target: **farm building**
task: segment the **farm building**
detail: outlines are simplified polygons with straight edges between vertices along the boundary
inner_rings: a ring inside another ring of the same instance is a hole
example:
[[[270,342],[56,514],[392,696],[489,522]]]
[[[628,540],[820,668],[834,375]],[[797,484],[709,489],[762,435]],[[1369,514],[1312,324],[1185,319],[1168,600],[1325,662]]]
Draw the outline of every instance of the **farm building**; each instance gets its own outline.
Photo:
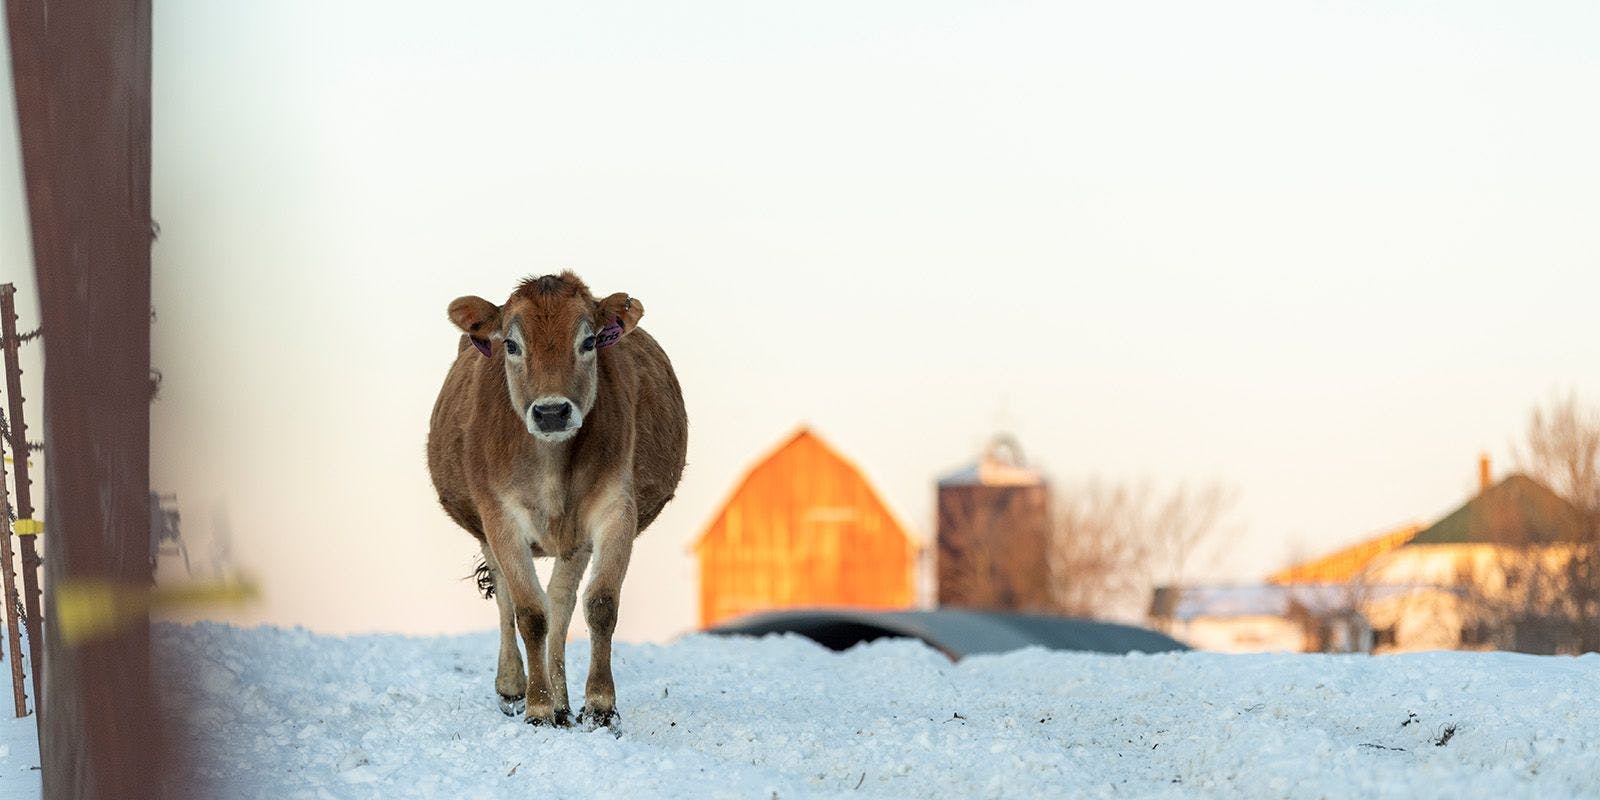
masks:
[[[706,628],[737,616],[765,610],[823,606],[886,609],[909,609],[915,598],[913,577],[919,546],[887,508],[859,469],[808,428],[802,428],[749,470],[694,546],[700,568],[701,624]]]
[[[976,609],[1043,612],[1052,610],[1049,544],[1051,534],[1047,484],[1038,473],[1026,467],[1017,444],[1007,436],[996,439],[977,462],[943,477],[938,483],[938,606]]]
[[[1313,584],[1342,584],[1358,579],[1374,560],[1410,542],[1424,529],[1421,524],[1410,523],[1324,556],[1283,569],[1270,575],[1267,582],[1276,585]]]
[[[1540,653],[1575,652],[1582,647],[1569,605],[1575,601],[1561,588],[1589,531],[1580,511],[1540,482],[1520,473],[1493,482],[1486,457],[1479,461],[1479,492],[1433,525],[1405,525],[1317,559],[1269,575],[1267,587],[1187,587],[1180,595],[1165,587],[1156,591],[1151,608],[1152,623],[1189,644],[1206,649],[1245,651],[1268,649],[1338,650],[1352,648],[1382,653],[1438,649],[1510,649]]]
[[[1378,651],[1448,648],[1457,649],[1503,648],[1538,653],[1575,652],[1580,638],[1563,611],[1572,598],[1561,585],[1590,532],[1581,512],[1546,486],[1526,475],[1514,474],[1491,486],[1486,479],[1481,493],[1398,548],[1377,557],[1367,566],[1361,579],[1370,584],[1423,586],[1431,589],[1388,604],[1369,603],[1366,612],[1376,633]]]
[[[1153,590],[1150,616],[1153,624],[1171,636],[1195,648],[1221,652],[1345,652],[1371,650],[1371,634],[1360,615],[1347,612],[1348,599],[1342,585],[1230,585],[1181,588],[1160,585]]]

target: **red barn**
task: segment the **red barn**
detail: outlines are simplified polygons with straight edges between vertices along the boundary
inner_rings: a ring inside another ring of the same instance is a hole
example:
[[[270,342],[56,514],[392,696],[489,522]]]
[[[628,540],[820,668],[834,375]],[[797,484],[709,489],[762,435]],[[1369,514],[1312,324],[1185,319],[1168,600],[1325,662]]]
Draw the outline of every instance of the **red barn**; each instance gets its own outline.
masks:
[[[707,627],[743,614],[792,607],[839,606],[881,609],[908,609],[915,600],[913,578],[918,546],[887,508],[858,468],[804,427],[749,471],[694,545],[700,568],[702,625]]]

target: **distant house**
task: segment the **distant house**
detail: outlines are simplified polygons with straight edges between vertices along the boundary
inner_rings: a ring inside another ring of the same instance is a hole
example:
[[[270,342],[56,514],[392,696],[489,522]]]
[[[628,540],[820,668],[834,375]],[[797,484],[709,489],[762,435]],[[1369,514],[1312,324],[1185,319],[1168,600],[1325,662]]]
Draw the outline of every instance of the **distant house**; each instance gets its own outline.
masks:
[[[808,428],[803,427],[750,469],[712,519],[694,547],[700,569],[701,623],[705,628],[744,614],[775,609],[825,606],[882,609],[909,609],[915,600],[913,572],[920,547],[888,509],[861,471]]]
[[[978,461],[938,480],[937,601],[940,607],[1043,612],[1052,610],[1050,556],[1051,531],[1048,488],[1041,475],[1025,466],[1016,442],[1004,436],[995,440]]]
[[[1516,620],[1496,619],[1525,598],[1531,567],[1541,574],[1557,573],[1587,535],[1583,514],[1544,485],[1525,475],[1515,474],[1491,486],[1402,545],[1373,558],[1358,579],[1364,586],[1427,586],[1429,590],[1367,603],[1366,611],[1375,631],[1377,651],[1502,647],[1539,652],[1556,652],[1565,648],[1559,636],[1540,631],[1530,616],[1519,625]]]
[[[1559,573],[1588,533],[1582,513],[1541,483],[1519,473],[1492,483],[1486,458],[1480,464],[1480,492],[1431,526],[1408,525],[1270,575],[1267,586],[1189,588],[1180,593],[1158,588],[1150,610],[1153,624],[1196,647],[1225,650],[1282,649],[1390,652],[1422,650],[1510,648],[1535,652],[1560,652],[1572,649],[1570,637],[1537,606],[1550,598],[1531,592],[1527,582]]]

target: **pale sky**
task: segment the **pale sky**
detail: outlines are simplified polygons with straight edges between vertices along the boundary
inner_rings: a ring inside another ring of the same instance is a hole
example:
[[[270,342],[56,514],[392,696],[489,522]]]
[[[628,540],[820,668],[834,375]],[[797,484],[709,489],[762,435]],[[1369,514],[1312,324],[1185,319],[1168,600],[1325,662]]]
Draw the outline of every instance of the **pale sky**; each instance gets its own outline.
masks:
[[[1600,394],[1600,7],[1594,4],[1230,2],[1040,3],[519,3],[475,4],[163,2],[155,6],[155,365],[167,376],[153,414],[155,487],[178,493],[196,562],[208,564],[212,510],[227,506],[236,563],[264,582],[264,602],[220,617],[333,631],[452,631],[492,627],[495,613],[464,581],[478,548],[437,509],[422,453],[429,411],[456,346],[445,304],[463,293],[503,300],[521,276],[575,268],[599,294],[627,290],[647,304],[644,322],[676,362],[691,417],[690,465],[676,500],[641,540],[624,593],[619,636],[664,639],[695,624],[697,586],[688,546],[750,463],[804,421],[858,463],[917,535],[932,537],[933,480],[972,458],[997,427],[1009,428],[1053,479],[1223,480],[1239,488],[1238,534],[1209,578],[1253,580],[1288,561],[1451,510],[1474,489],[1480,449],[1504,470],[1529,408],[1558,388]],[[14,121],[3,127],[3,276],[31,294]]]

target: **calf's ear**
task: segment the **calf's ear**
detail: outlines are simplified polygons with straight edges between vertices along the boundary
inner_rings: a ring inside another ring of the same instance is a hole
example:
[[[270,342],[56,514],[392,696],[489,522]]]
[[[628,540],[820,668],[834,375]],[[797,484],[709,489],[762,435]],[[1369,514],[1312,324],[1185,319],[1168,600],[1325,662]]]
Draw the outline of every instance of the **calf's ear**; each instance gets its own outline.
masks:
[[[625,293],[614,293],[599,302],[602,329],[615,325],[619,327],[618,338],[635,329],[644,312],[644,308],[640,300]]]
[[[452,322],[469,337],[474,345],[483,355],[487,356],[491,353],[490,338],[498,334],[501,321],[501,308],[482,298],[475,296],[465,296],[453,300],[448,307],[448,314]]]

